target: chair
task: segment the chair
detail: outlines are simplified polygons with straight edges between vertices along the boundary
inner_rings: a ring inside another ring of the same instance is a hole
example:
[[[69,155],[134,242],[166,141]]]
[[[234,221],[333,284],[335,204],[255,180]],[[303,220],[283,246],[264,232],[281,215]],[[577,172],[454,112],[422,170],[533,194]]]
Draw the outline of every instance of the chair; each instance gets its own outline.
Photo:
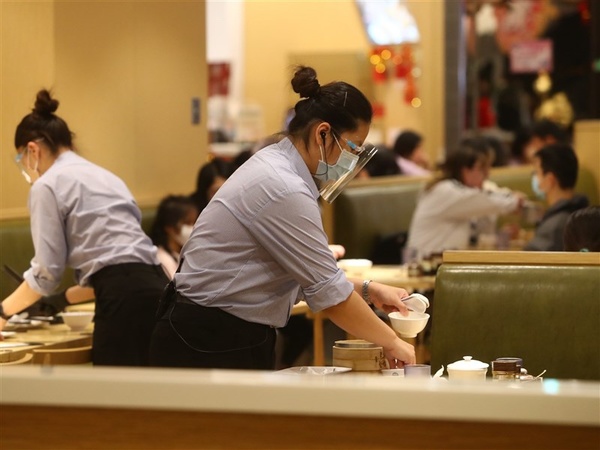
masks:
[[[0,362],[0,367],[2,367],[14,365],[29,364],[32,362],[33,354],[31,353],[27,353],[23,355],[18,359],[5,362]]]
[[[32,364],[49,365],[64,365],[87,364],[91,363],[92,359],[91,351],[92,347],[90,346],[85,346],[83,347],[50,349],[46,348],[35,349],[32,351],[33,357]]]
[[[435,292],[435,311],[432,316],[431,364],[434,371],[467,355],[488,363],[498,357],[521,357],[525,366],[534,376],[547,369],[546,378],[600,380],[600,328],[597,321],[600,316],[600,253],[538,252],[449,252],[444,253],[444,261],[437,274]]]

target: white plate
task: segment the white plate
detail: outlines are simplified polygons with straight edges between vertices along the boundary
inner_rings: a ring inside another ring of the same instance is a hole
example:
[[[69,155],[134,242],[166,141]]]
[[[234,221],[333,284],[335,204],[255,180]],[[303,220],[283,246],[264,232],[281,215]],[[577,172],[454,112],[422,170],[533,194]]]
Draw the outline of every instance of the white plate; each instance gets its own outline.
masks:
[[[290,373],[304,375],[320,375],[318,376],[335,374],[347,372],[353,370],[347,367],[325,366],[300,366],[298,367],[292,367],[278,371],[278,373]]]
[[[4,338],[11,337],[17,334],[13,331],[2,331],[0,333]]]

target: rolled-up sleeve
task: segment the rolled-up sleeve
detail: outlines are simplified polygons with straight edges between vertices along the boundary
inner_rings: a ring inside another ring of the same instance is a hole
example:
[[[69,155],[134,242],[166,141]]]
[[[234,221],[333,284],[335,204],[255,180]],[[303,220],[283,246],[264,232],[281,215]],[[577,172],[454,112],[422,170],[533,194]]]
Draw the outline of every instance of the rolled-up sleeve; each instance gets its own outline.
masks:
[[[252,220],[249,230],[255,239],[300,286],[306,302],[313,311],[318,311],[335,305],[347,299],[353,290],[353,286],[337,266],[332,254],[328,247],[327,238],[322,226],[322,221],[317,202],[306,193],[296,192],[271,199]]]
[[[35,255],[31,262],[31,268],[24,273],[24,278],[31,288],[42,295],[48,295],[53,293],[60,283],[65,269],[67,257],[67,245],[64,222],[54,194],[49,187],[41,183],[35,183],[31,189],[29,199],[29,206],[31,217],[31,232],[35,251]]]

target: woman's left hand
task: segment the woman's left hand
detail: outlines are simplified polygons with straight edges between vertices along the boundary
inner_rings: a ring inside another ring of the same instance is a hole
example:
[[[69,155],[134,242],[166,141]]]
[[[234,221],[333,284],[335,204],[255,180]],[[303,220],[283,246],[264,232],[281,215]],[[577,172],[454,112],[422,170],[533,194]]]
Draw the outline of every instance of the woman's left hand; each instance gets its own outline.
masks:
[[[368,289],[371,302],[378,308],[387,313],[398,311],[404,316],[408,315],[409,311],[402,299],[408,296],[408,292],[404,289],[390,286],[375,282],[370,282]]]

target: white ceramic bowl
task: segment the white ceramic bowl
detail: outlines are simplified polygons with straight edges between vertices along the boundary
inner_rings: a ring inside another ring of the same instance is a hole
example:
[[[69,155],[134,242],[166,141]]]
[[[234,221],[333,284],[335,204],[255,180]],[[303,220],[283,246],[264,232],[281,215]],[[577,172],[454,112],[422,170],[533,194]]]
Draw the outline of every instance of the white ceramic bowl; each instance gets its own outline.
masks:
[[[421,313],[410,311],[408,316],[401,315],[400,312],[393,312],[388,315],[392,328],[404,338],[413,338],[424,329],[429,319],[430,315],[426,313]]]
[[[78,311],[74,312],[65,312],[61,313],[64,323],[73,331],[79,331],[83,330],[91,323],[94,316],[94,312]]]
[[[371,268],[373,264],[371,260],[365,259],[342,259],[337,262],[339,268],[351,275],[358,275],[367,270]]]

